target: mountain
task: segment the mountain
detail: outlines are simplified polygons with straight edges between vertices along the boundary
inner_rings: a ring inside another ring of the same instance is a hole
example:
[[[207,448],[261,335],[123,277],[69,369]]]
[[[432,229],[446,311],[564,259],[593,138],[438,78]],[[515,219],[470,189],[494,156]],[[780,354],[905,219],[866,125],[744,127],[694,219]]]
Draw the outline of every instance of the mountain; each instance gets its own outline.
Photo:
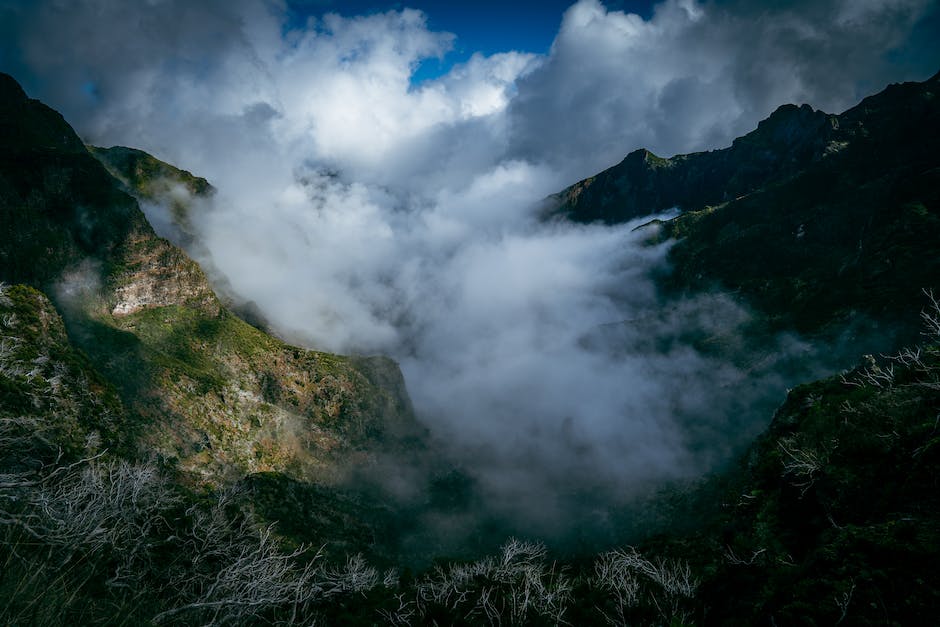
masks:
[[[734,199],[777,179],[793,175],[803,169],[807,163],[818,160],[839,149],[839,118],[813,109],[808,105],[798,106],[789,104],[780,106],[769,118],[760,122],[757,129],[735,140],[731,147],[719,150],[662,158],[643,148],[629,153],[621,163],[595,176],[582,180],[552,197],[556,205],[551,213],[579,222],[619,223],[674,207],[687,210]]]
[[[179,248],[155,234],[138,203],[212,194],[209,183],[133,149],[89,149],[57,112],[28,97],[12,77],[0,73],[0,272],[0,562],[0,622],[7,624],[129,624],[266,621],[283,608],[302,608],[334,598],[343,607],[348,596],[373,585],[362,552],[381,560],[394,545],[402,524],[389,507],[346,481],[349,476],[381,474],[387,456],[405,457],[418,466],[426,446],[425,430],[416,422],[399,368],[386,357],[349,357],[293,347],[241,320],[216,296],[202,269]],[[189,205],[171,205],[183,225]]]
[[[0,282],[29,286],[29,316],[61,320],[67,333],[55,332],[57,350],[83,355],[86,379],[101,382],[110,399],[119,398],[122,410],[110,412],[107,424],[87,425],[89,433],[97,428],[107,448],[170,465],[194,488],[216,488],[233,485],[252,473],[280,473],[291,479],[332,485],[356,464],[407,439],[421,437],[397,365],[385,357],[352,358],[292,347],[242,321],[219,301],[200,267],[171,242],[156,236],[130,191],[145,199],[171,191],[172,185],[183,185],[192,194],[211,194],[209,184],[136,150],[87,148],[59,114],[27,96],[11,77],[0,74],[0,230],[7,235],[0,242]],[[95,156],[112,165],[107,170]]]
[[[672,220],[652,224],[655,241],[678,239],[668,255],[673,272],[659,281],[668,293],[718,289],[738,294],[752,304],[774,328],[794,328],[804,333],[835,332],[860,323],[884,335],[898,335],[895,343],[916,338],[922,289],[935,286],[940,275],[940,262],[935,243],[940,240],[940,117],[937,102],[940,74],[924,82],[893,85],[839,115],[829,115],[804,106],[785,105],[726,149],[662,159],[642,149],[629,154],[623,162],[552,197],[549,216],[581,222],[618,223],[677,207],[683,212]]]

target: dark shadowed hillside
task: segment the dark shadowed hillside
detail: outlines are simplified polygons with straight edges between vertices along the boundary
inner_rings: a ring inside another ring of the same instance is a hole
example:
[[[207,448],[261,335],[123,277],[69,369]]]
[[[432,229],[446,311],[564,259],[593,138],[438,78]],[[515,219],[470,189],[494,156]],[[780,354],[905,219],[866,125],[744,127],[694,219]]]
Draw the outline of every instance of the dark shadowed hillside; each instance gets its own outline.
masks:
[[[645,149],[638,149],[627,155],[621,163],[599,174],[579,182],[553,197],[557,205],[551,212],[579,222],[601,221],[608,224],[624,222],[669,208],[695,209],[707,204],[715,204],[744,195],[772,181],[791,176],[835,149],[840,135],[838,117],[814,110],[809,106],[783,105],[749,134],[734,140],[731,147],[719,150],[662,158]]]
[[[677,206],[683,214],[664,224],[659,236],[679,239],[669,254],[673,272],[660,283],[671,290],[707,290],[718,287],[738,294],[757,307],[775,328],[794,327],[802,332],[836,331],[858,323],[886,336],[896,334],[909,340],[916,335],[920,289],[936,285],[940,266],[935,242],[940,241],[940,74],[925,82],[893,85],[840,115],[829,115],[806,107],[784,106],[727,149],[662,159],[642,150],[630,154],[622,163],[558,194],[554,214],[578,221],[622,222]]]

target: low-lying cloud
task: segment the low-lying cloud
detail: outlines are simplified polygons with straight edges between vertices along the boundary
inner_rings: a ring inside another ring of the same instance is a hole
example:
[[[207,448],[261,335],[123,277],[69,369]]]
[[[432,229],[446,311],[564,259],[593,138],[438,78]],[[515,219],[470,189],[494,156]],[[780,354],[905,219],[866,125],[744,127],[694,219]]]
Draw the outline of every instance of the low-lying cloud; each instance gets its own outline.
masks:
[[[596,0],[581,0],[566,12],[547,56],[515,51],[471,58],[439,79],[413,86],[409,78],[422,59],[445,54],[454,36],[429,30],[423,13],[409,9],[353,18],[330,15],[300,25],[288,23],[286,6],[278,2],[153,2],[135,7],[114,0],[20,3],[0,0],[0,66],[22,80],[29,92],[59,109],[90,143],[133,145],[208,178],[219,190],[212,203],[192,212],[202,260],[219,272],[238,300],[253,301],[278,333],[295,342],[332,351],[390,354],[400,361],[418,411],[441,448],[475,478],[495,509],[551,534],[574,500],[628,498],[664,481],[694,476],[719,463],[767,420],[767,399],[778,400],[788,380],[774,360],[807,357],[810,349],[793,338],[781,338],[753,363],[699,350],[685,336],[706,334],[729,344],[749,315],[727,298],[703,297],[662,308],[648,273],[663,264],[667,245],[644,247],[645,232],[625,226],[546,224],[534,219],[539,200],[644,145],[662,154],[721,147],[785,101],[808,102],[837,112],[890,81],[926,78],[940,58],[936,47],[924,44],[924,25],[937,17],[935,3],[915,0],[833,1],[789,5],[665,0],[649,20],[608,9]]]

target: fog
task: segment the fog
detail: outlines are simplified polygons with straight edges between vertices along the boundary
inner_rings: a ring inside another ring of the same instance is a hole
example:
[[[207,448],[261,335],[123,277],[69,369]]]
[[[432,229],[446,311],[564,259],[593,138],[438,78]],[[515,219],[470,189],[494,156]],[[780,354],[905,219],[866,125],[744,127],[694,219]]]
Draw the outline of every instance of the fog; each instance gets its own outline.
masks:
[[[663,305],[650,273],[664,271],[669,244],[646,245],[651,227],[543,223],[536,218],[540,200],[643,145],[663,155],[722,147],[784,102],[805,102],[837,112],[890,81],[924,78],[936,70],[937,52],[924,31],[938,11],[927,1],[820,2],[806,7],[665,0],[648,20],[606,8],[596,0],[581,0],[559,18],[559,33],[547,55],[514,51],[471,58],[438,79],[414,85],[410,77],[422,59],[446,54],[455,37],[428,29],[425,14],[409,9],[353,18],[331,15],[294,25],[279,2],[154,2],[132,8],[124,2],[0,2],[2,67],[22,81],[29,92],[61,111],[90,144],[135,146],[209,179],[219,192],[192,212],[196,254],[237,303],[254,303],[276,334],[305,346],[346,353],[391,355],[401,364],[418,415],[443,455],[474,480],[488,508],[537,534],[570,532],[575,503],[603,517],[604,503],[628,501],[670,481],[697,477],[721,464],[764,426],[797,372],[823,371],[809,345],[792,336],[770,339],[757,352],[734,342],[752,314],[726,296],[705,295]],[[173,228],[157,204],[144,207],[159,231],[173,236]],[[706,354],[688,337],[711,337],[723,348]]]

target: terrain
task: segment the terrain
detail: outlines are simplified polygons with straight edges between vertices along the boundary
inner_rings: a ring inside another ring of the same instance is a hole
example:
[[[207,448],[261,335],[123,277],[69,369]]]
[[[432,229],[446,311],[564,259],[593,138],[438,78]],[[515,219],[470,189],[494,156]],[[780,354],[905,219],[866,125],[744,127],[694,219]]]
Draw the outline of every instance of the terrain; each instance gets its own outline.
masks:
[[[768,428],[734,465],[690,485],[670,486],[649,503],[657,523],[635,546],[562,558],[535,542],[508,538],[498,553],[411,571],[393,538],[408,517],[378,495],[350,489],[347,478],[380,466],[387,456],[425,456],[428,440],[414,416],[398,366],[385,357],[347,357],[293,347],[244,320],[210,285],[203,270],[180,248],[155,233],[140,205],[156,201],[170,208],[169,231],[185,249],[200,245],[187,221],[195,199],[212,195],[211,183],[135,149],[86,147],[59,113],[28,97],[10,76],[0,75],[0,427],[0,595],[7,600],[0,618],[14,624],[285,624],[318,620],[331,624],[917,624],[929,621],[940,600],[940,582],[933,567],[940,551],[940,502],[936,499],[940,441],[940,309],[932,289],[940,287],[940,108],[936,96],[940,78],[892,86],[839,116],[787,104],[727,149],[662,159],[644,150],[547,200],[544,219],[616,224],[678,206],[678,217],[645,225],[651,244],[676,239],[658,283],[664,306],[687,294],[728,293],[758,313],[741,341],[755,347],[779,331],[794,330],[826,347],[836,337],[856,368],[791,390]],[[708,335],[690,341],[732,359],[728,338]],[[459,473],[436,482],[439,499],[463,485]]]

